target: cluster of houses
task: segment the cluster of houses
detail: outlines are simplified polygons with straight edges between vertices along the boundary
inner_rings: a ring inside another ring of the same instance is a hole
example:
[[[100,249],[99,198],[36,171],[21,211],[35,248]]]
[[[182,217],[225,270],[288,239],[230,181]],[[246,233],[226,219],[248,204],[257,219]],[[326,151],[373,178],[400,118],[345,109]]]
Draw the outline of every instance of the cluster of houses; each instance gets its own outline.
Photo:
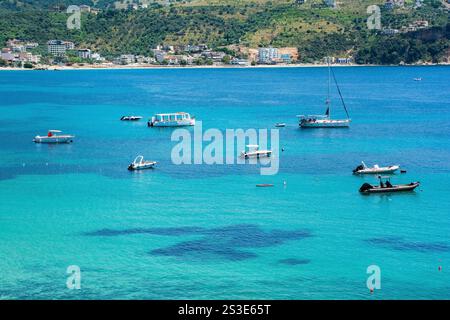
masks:
[[[130,54],[125,54],[118,57],[112,61],[116,64],[122,64],[145,63],[165,65],[191,65],[200,64],[221,65],[225,64],[246,66],[252,64],[276,64],[280,63],[289,64],[297,61],[299,56],[297,48],[260,48],[256,49],[240,47],[231,47],[226,49],[237,53],[233,56],[227,54],[228,50],[213,50],[203,43],[199,45],[159,45],[152,50],[154,57],[137,56]]]
[[[418,30],[425,29],[429,27],[429,22],[426,20],[417,20],[407,26],[403,26],[399,29],[388,28],[384,28],[381,32],[382,34],[389,35],[394,35],[400,33],[404,33],[413,32]]]
[[[298,49],[294,47],[277,48],[273,47],[250,48],[237,45],[233,45],[220,49],[214,50],[210,48],[205,44],[195,45],[158,45],[156,48],[152,49],[153,55],[149,56],[130,54],[124,54],[108,60],[87,48],[77,48],[73,42],[61,40],[51,40],[46,43],[47,47],[47,57],[50,64],[58,64],[74,60],[66,59],[70,50],[70,57],[77,57],[81,59],[76,62],[87,63],[97,63],[105,65],[142,65],[146,64],[175,66],[182,65],[199,65],[203,64],[212,65],[234,65],[238,66],[287,64],[296,63],[299,59]],[[33,54],[27,51],[38,47],[38,43],[14,39],[7,42],[7,47],[2,49],[1,59],[9,62],[16,61],[28,62],[37,66],[40,62],[41,56]],[[332,63],[347,64],[352,63],[351,58],[333,58]]]
[[[39,45],[35,42],[29,42],[15,39],[7,40],[6,47],[2,48],[1,51],[0,59],[4,61],[9,64],[22,66],[28,63],[31,64],[36,64],[40,62],[41,56],[30,52]]]

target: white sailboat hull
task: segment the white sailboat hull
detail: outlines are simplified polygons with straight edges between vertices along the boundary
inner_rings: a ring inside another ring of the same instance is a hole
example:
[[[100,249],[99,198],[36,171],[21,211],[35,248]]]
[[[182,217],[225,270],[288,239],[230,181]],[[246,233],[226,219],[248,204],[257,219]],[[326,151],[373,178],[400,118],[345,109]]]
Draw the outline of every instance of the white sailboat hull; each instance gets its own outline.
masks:
[[[338,120],[337,118],[336,120],[330,119],[318,119],[314,121],[309,121],[301,119],[299,125],[302,128],[348,128],[350,125],[351,120],[349,119]]]

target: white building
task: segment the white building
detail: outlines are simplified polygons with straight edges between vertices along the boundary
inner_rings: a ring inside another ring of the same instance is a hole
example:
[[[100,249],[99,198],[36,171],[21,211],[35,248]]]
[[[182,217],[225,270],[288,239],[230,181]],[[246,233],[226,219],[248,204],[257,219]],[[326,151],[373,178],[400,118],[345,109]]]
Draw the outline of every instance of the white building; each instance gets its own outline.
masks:
[[[124,54],[120,56],[120,63],[123,64],[130,64],[135,63],[135,55],[131,54]]]
[[[71,50],[75,47],[73,42],[57,40],[51,40],[47,42],[48,52],[53,55],[56,56],[64,56],[66,52],[66,50]]]
[[[90,49],[80,49],[77,51],[78,57],[79,57],[83,59],[90,59],[92,58],[92,54]]]
[[[91,59],[92,59],[98,62],[104,62],[106,59],[104,57],[100,57],[102,56],[98,53],[91,53]]]
[[[279,49],[270,47],[268,48],[259,48],[258,51],[258,62],[261,64],[271,64],[275,62],[275,60],[279,58],[279,55],[278,50]]]

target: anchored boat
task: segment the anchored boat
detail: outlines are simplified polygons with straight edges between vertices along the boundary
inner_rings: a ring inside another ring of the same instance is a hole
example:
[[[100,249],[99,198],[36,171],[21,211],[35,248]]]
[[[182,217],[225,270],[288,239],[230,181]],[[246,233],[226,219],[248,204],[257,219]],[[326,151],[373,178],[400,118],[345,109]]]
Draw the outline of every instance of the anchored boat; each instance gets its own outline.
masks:
[[[58,144],[59,143],[72,143],[75,137],[75,136],[71,135],[67,135],[61,134],[63,132],[59,130],[49,130],[47,135],[45,136],[36,136],[33,140],[33,142],[38,143]]]
[[[380,167],[376,164],[372,167],[367,167],[365,163],[362,161],[361,165],[357,166],[353,171],[354,174],[391,174],[396,172],[400,167],[399,165],[393,165],[385,167]]]
[[[271,156],[272,152],[271,150],[259,150],[259,145],[248,145],[245,147],[249,150],[245,150],[241,152],[241,157],[245,158],[246,159],[252,158],[269,157]]]
[[[188,113],[184,112],[178,112],[176,113],[157,114],[151,118],[148,122],[148,127],[167,127],[188,126],[195,126],[195,118]]]
[[[128,166],[128,170],[132,171],[139,170],[149,169],[154,168],[154,166],[158,163],[154,161],[146,161],[142,155],[140,155],[135,158],[135,160]]]
[[[142,119],[144,117],[140,116],[122,116],[120,120],[123,121],[138,121]]]
[[[345,128],[349,127],[351,121],[342,95],[334,73],[328,60],[328,92],[326,102],[327,107],[326,111],[324,115],[298,115],[299,121],[299,126],[302,128]],[[331,77],[333,77],[336,86],[344,109],[347,116],[347,119],[333,119],[331,116],[331,101],[330,97]]]
[[[363,194],[384,193],[403,192],[412,191],[420,185],[420,182],[411,182],[410,184],[406,184],[392,185],[390,181],[390,177],[384,177],[378,176],[380,182],[379,185],[372,185],[368,183],[365,183],[360,187],[359,192]]]

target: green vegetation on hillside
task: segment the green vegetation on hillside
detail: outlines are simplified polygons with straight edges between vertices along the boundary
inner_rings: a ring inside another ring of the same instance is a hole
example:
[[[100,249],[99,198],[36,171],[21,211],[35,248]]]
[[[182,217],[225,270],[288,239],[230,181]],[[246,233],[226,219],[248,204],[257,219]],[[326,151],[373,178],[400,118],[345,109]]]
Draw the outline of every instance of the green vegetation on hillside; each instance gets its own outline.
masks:
[[[51,9],[58,5],[63,8],[69,4],[94,4],[89,0],[84,1],[46,0],[41,1],[25,0],[0,1],[0,44],[11,38],[18,38],[37,41],[42,44],[51,39],[61,39],[73,41],[80,47],[88,47],[108,57],[126,53],[150,55],[153,47],[161,43],[174,44],[206,44],[214,48],[237,44],[248,47],[269,46],[283,47],[287,46],[298,47],[301,62],[315,62],[328,55],[341,56],[354,56],[357,63],[396,64],[401,62],[410,63],[421,61],[439,62],[445,56],[450,43],[448,20],[448,14],[439,0],[425,0],[425,6],[414,9],[411,5],[389,11],[382,6],[383,1],[371,1],[341,0],[338,9],[329,8],[320,0],[312,0],[300,6],[293,0],[270,1],[266,0],[207,0],[175,1],[169,6],[154,4],[147,9],[135,10],[114,10],[112,0],[98,0],[96,6],[103,9],[98,15],[82,13],[82,30],[68,30],[65,25],[69,14]],[[383,35],[380,31],[368,30],[366,22],[369,15],[366,10],[369,4],[379,4],[382,9],[382,27],[399,29],[417,20],[427,20],[432,27],[414,32]]]

